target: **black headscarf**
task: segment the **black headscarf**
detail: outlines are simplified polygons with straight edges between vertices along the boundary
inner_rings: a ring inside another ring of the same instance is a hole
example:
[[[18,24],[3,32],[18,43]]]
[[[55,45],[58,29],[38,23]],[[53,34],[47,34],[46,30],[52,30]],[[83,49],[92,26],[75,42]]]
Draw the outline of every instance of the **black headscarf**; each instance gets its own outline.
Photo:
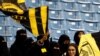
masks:
[[[83,32],[85,31],[77,31],[74,36],[74,40],[77,45],[79,45],[80,39],[79,35],[80,33],[81,32],[85,33]]]
[[[4,41],[4,37],[2,36],[0,36],[0,56],[10,56],[9,53],[7,45],[7,42]]]
[[[16,34],[16,38],[15,43],[19,45],[20,45],[24,44],[27,38],[27,35],[26,30],[22,29],[18,30]]]
[[[63,45],[65,40],[69,40],[70,42],[69,36],[68,36],[64,34],[62,35],[61,35],[58,41],[59,45]]]
[[[3,36],[0,36],[0,45],[4,40]]]
[[[59,46],[60,48],[61,54],[62,54],[67,51],[68,44],[69,44],[70,42],[70,41],[69,36],[68,36],[64,34],[62,35],[61,35],[58,41]],[[64,41],[67,40],[69,41],[69,43],[67,44],[64,44]]]

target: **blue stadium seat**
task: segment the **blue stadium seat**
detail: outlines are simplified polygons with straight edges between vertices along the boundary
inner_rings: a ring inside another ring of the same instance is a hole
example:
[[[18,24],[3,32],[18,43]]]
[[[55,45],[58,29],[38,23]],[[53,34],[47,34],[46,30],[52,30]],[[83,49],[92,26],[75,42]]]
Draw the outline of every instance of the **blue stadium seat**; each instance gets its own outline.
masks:
[[[94,12],[99,12],[100,10],[100,4],[93,4],[92,3]]]
[[[83,20],[90,22],[98,22],[97,14],[95,13],[93,13],[81,12],[81,16]]]
[[[0,35],[3,36],[4,36],[4,31],[5,33],[4,29],[5,30],[3,26],[0,26]]]
[[[38,0],[26,0],[25,4],[27,8],[29,8],[34,7],[32,8],[36,7],[39,7],[41,4],[42,3]]]
[[[66,36],[67,34],[70,38],[70,42],[73,43],[74,43],[74,35],[77,30],[73,30],[67,29],[69,30],[65,30]]]
[[[92,1],[90,0],[77,0],[77,2],[82,3],[92,3]]]
[[[96,15],[99,22],[100,22],[100,13],[97,13]]]
[[[53,38],[51,39],[58,40],[61,35],[64,34],[64,30],[56,30],[50,29],[50,34],[52,35],[49,35]]]
[[[75,21],[81,21],[82,20],[80,16],[81,16],[80,13],[81,12],[75,11],[65,11],[64,13],[65,19]]]
[[[95,4],[100,4],[100,0],[93,0],[91,1]]]
[[[61,20],[49,20],[50,28],[52,29],[56,29],[54,30],[59,29],[63,29],[64,27],[64,23],[63,22],[65,21]]]
[[[95,32],[99,31],[99,23],[97,22],[85,22],[84,25],[86,30],[90,32]]]
[[[2,12],[0,10],[0,17],[6,17],[6,15]]]
[[[46,5],[46,1],[45,0],[41,0],[40,2],[40,6],[45,5]]]
[[[5,36],[12,36],[13,34],[12,35],[13,31],[13,28],[11,27],[1,26],[0,29],[0,35]]]
[[[73,31],[77,30],[75,31],[80,30],[84,30],[83,25],[82,27],[82,22],[80,21],[67,21],[66,21],[68,25],[69,23],[69,29],[71,30],[75,30]]]
[[[12,44],[13,44],[15,40],[15,36],[11,36],[13,37],[7,37],[6,39],[8,48],[10,48]]]
[[[4,17],[4,22],[5,26],[12,26],[13,24],[13,21],[10,19],[12,19],[9,15],[8,17]],[[11,20],[12,22],[10,22]]]
[[[58,10],[49,10],[49,18],[52,19],[64,19],[63,15],[64,17],[63,12],[64,11]]]
[[[74,2],[69,2],[71,3],[67,2],[63,2],[63,9],[67,11],[78,11],[78,4]]]
[[[60,0],[46,0],[44,1],[51,2],[58,2]]]
[[[0,17],[0,26],[3,26],[5,23],[5,18],[4,17]]]
[[[49,9],[58,10],[62,10],[62,6],[61,2],[55,2],[49,1],[51,2],[46,2],[46,5],[49,6]]]
[[[97,12],[100,13],[100,3],[99,5],[95,5],[96,9]]]
[[[76,2],[76,0],[60,0],[63,2]]]
[[[94,12],[93,8],[93,4],[89,3],[79,3],[79,7],[80,11],[85,12]]]

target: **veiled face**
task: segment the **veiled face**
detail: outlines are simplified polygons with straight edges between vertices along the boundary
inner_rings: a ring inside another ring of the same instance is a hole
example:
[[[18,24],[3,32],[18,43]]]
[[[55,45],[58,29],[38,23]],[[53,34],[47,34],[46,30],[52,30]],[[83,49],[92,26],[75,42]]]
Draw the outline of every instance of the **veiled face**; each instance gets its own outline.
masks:
[[[74,46],[69,46],[68,51],[69,56],[75,56],[76,54],[76,50]]]
[[[17,39],[20,40],[26,40],[27,36],[26,30],[22,29],[20,30],[18,30],[16,36]]]

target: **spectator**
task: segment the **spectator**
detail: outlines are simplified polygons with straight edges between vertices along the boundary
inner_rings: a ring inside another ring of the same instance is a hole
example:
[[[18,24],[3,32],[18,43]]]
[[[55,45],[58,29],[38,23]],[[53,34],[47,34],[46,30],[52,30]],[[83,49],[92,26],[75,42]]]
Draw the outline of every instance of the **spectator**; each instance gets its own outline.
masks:
[[[79,45],[81,35],[85,34],[84,31],[77,31],[74,36],[74,40],[77,45]]]
[[[61,55],[62,55],[67,51],[68,45],[70,42],[69,36],[68,36],[64,34],[62,35],[61,35],[58,41],[58,42],[60,49]]]
[[[25,55],[29,56],[33,56],[33,53],[34,41],[32,38],[33,37],[29,37],[26,41],[26,49],[27,47],[26,51],[27,49],[27,54]]]
[[[3,36],[0,36],[0,56],[10,56],[8,49],[7,44],[4,40]]]
[[[56,42],[52,41],[51,43],[50,41],[50,52],[51,56],[60,56],[60,51],[59,44]]]
[[[46,35],[39,35],[37,38],[37,40],[35,44],[34,45],[33,52],[33,56],[49,56],[50,55],[49,52],[49,47],[48,36]]]
[[[73,43],[71,43],[70,45],[69,43],[67,54],[66,56],[79,56],[78,49],[77,45]]]
[[[26,43],[25,45],[27,38],[26,30],[22,29],[21,29],[17,31],[16,38],[15,42],[12,44],[10,50],[11,56],[26,56],[27,53],[26,48],[27,50],[26,45]]]

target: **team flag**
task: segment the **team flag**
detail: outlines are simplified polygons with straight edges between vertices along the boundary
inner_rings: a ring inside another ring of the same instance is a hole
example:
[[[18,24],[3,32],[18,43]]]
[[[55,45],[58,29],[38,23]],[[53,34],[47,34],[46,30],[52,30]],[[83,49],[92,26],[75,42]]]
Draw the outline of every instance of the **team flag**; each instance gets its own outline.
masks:
[[[79,56],[100,56],[100,36],[98,37],[96,37],[91,34],[86,34],[82,36],[81,37],[79,45]],[[97,34],[96,33],[96,35],[97,35]],[[98,38],[98,39],[97,40],[97,38]],[[99,41],[98,42],[98,40],[99,40]]]
[[[13,3],[10,3],[6,2],[8,3],[4,2],[6,3],[2,3],[2,5],[0,9],[4,14],[13,17],[11,18],[15,20],[22,25],[31,32],[32,32],[33,35],[36,36],[47,33],[48,29],[48,7],[46,6],[42,6],[35,8],[29,8],[28,10],[24,10],[20,7],[17,5]],[[17,3],[21,3],[24,1],[22,0]]]
[[[16,9],[19,13],[19,10],[21,14],[22,12],[20,11],[25,10],[27,9],[25,5],[25,0],[0,0],[0,8],[4,9],[3,10],[16,11]]]

